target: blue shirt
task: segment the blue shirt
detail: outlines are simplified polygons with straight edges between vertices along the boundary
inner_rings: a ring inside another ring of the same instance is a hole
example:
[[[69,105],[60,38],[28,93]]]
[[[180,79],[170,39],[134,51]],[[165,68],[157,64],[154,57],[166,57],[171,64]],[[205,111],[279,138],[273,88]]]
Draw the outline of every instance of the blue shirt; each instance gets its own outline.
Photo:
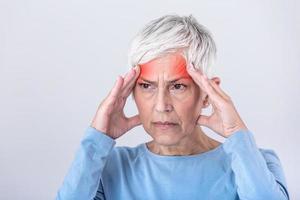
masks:
[[[76,153],[75,158],[56,196],[56,200],[88,200],[92,199],[99,200],[117,200],[122,199],[129,200],[133,199],[140,200],[154,200],[158,199],[167,200],[192,200],[196,199],[227,200],[243,199],[252,200],[278,200],[289,199],[286,182],[280,161],[275,152],[271,150],[259,149],[256,145],[253,135],[251,131],[238,131],[225,140],[225,142],[214,149],[200,154],[181,156],[166,156],[155,154],[148,149],[145,143],[140,144],[135,147],[115,146],[116,141],[103,133],[98,131],[94,128],[89,126],[86,131],[79,148]]]

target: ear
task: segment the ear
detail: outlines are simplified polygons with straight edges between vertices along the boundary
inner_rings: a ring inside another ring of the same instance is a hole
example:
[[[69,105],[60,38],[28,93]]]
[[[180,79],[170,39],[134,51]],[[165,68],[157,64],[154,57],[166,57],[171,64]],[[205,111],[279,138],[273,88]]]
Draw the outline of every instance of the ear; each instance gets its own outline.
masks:
[[[205,93],[203,100],[203,104],[202,108],[207,108],[209,105],[209,101],[208,100],[209,98],[207,94]],[[219,85],[220,85],[221,81],[222,80],[218,77],[215,77],[211,78],[212,81]]]

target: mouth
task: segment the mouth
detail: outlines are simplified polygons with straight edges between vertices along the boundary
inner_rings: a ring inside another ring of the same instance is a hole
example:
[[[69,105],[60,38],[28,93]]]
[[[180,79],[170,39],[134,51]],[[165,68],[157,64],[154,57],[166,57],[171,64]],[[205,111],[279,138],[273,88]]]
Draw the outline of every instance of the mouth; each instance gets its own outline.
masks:
[[[160,129],[165,130],[172,128],[173,128],[179,124],[167,121],[163,122],[159,121],[155,122],[153,122],[153,123],[155,127]]]

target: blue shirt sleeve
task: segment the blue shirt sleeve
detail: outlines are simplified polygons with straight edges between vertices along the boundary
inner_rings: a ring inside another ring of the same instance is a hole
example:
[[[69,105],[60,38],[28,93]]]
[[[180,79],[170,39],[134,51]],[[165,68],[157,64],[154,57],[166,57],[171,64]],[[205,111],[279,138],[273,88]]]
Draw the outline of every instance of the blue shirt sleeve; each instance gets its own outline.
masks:
[[[229,154],[231,167],[234,173],[235,180],[237,187],[237,191],[240,199],[258,200],[262,199],[263,200],[269,199],[276,200],[284,200],[289,199],[289,196],[285,179],[279,158],[273,150],[261,150],[257,148],[254,137],[251,131],[241,130],[231,135],[223,144],[224,153]]]
[[[80,146],[76,153],[75,158],[64,180],[62,185],[58,191],[56,198],[56,200],[80,200],[101,199],[105,199],[104,195],[101,190],[97,191],[99,189],[101,176],[102,172],[107,160],[108,156],[117,142],[110,137],[92,127],[89,126],[86,130]]]

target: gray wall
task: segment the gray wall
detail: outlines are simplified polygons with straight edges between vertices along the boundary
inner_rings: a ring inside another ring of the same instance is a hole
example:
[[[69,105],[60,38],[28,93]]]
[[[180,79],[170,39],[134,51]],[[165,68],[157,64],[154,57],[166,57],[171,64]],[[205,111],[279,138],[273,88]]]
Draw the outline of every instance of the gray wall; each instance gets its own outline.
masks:
[[[146,22],[162,15],[171,13],[192,14],[213,33],[218,47],[217,73],[221,78],[223,88],[232,98],[243,119],[255,135],[259,147],[274,149],[282,161],[292,199],[300,199],[299,176],[298,170],[300,162],[299,149],[299,104],[300,100],[299,89],[300,22],[299,1],[260,0],[242,1],[189,1],[122,1],[116,2],[72,0],[0,0],[0,93],[1,97],[0,110],[0,199],[26,199],[30,200],[53,199],[74,157],[75,152],[86,128],[90,123],[98,105],[111,88],[117,76],[127,71],[127,51],[131,38]],[[150,139],[141,127],[137,127],[117,140],[117,145],[134,146]],[[136,114],[136,110],[133,100],[129,99],[125,109],[128,115]]]

